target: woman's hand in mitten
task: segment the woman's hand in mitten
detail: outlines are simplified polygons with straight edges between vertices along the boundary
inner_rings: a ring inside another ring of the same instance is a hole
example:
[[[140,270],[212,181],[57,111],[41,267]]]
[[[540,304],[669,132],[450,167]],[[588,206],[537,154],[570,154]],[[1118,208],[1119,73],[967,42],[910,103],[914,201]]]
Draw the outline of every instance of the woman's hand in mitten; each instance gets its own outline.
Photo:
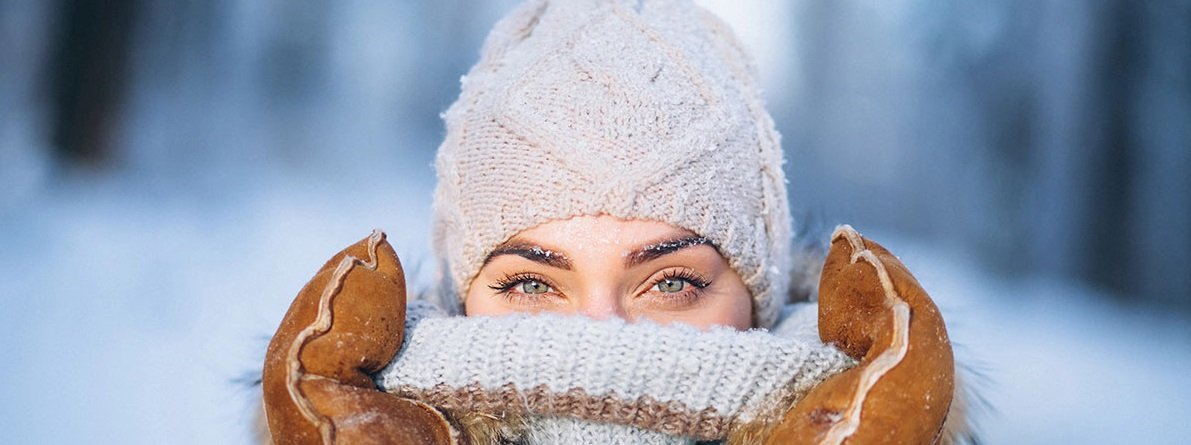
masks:
[[[819,299],[819,332],[822,340],[835,345],[859,361],[859,365],[820,384],[788,411],[766,442],[770,444],[798,443],[803,444],[930,444],[938,440],[952,400],[955,374],[951,347],[941,315],[927,294],[901,262],[881,246],[862,237],[849,226],[841,226],[835,231],[821,277]]]
[[[269,345],[262,378],[265,411],[270,434],[275,444],[452,444],[449,424],[439,412],[425,404],[384,393],[377,389],[370,375],[388,364],[400,348],[404,331],[406,300],[403,271],[396,255],[379,230],[331,258],[298,294]]]

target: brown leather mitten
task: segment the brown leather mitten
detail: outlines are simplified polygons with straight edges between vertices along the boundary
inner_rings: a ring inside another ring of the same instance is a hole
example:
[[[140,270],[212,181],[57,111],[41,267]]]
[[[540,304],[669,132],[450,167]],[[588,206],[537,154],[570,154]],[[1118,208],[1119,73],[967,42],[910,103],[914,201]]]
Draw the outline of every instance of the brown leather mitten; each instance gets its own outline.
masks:
[[[399,350],[403,340],[406,300],[403,271],[395,253],[381,232],[376,231],[369,237],[347,248],[330,259],[298,294],[269,345],[262,377],[265,414],[273,442],[278,445],[299,444],[453,444],[451,427],[443,415],[428,405],[388,394],[377,389],[370,375],[385,367]]]
[[[819,300],[819,330],[822,341],[833,344],[860,361],[859,365],[820,384],[788,411],[767,440],[766,444],[930,444],[938,441],[953,397],[955,371],[951,347],[941,315],[929,297],[901,262],[880,245],[863,238],[849,226],[840,226],[833,235],[831,247],[821,276]]]

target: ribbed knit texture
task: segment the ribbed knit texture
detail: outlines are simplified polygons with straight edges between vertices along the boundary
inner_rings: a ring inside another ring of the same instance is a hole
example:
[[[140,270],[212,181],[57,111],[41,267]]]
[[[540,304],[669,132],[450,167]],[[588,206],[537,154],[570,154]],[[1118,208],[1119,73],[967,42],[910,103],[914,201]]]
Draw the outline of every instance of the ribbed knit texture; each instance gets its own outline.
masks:
[[[425,303],[414,303],[409,312],[405,343],[395,360],[377,378],[384,390],[449,409],[495,413],[513,412],[619,424],[677,436],[706,439],[725,438],[730,428],[780,409],[818,383],[852,365],[853,361],[841,352],[814,339],[783,337],[761,330],[740,332],[722,327],[703,332],[684,325],[665,326],[644,322],[630,324],[618,319],[603,320],[555,315],[489,317],[446,317]],[[554,432],[569,430],[556,425],[543,427]]]
[[[600,444],[636,445],[694,445],[696,440],[689,437],[681,437],[624,425],[587,421],[569,417],[541,416],[529,420],[524,435],[517,441],[521,445],[577,445]]]
[[[461,299],[489,251],[520,231],[546,222],[575,216],[604,214],[627,219],[647,219],[670,223],[710,239],[744,280],[754,299],[754,318],[759,327],[771,327],[788,292],[790,220],[779,137],[755,87],[753,63],[722,21],[687,0],[530,0],[497,23],[485,43],[480,60],[462,81],[461,96],[444,114],[447,132],[436,159],[438,182],[435,198],[435,250],[443,255],[447,271],[442,288]]]

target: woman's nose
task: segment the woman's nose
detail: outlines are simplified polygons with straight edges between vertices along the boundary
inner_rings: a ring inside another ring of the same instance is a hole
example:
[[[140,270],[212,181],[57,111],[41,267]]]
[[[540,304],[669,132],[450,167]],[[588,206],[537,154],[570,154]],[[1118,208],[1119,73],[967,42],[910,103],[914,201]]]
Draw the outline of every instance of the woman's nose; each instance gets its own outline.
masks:
[[[619,298],[611,294],[590,294],[580,302],[579,313],[592,318],[601,320],[615,317],[631,321],[628,316]]]

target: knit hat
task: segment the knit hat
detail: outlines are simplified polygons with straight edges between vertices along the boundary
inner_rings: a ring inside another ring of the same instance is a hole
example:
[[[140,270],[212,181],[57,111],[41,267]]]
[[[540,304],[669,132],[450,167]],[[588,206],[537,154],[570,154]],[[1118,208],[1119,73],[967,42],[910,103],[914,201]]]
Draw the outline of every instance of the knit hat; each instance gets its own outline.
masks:
[[[436,159],[438,181],[434,206],[434,245],[446,264],[444,288],[462,298],[489,252],[519,232],[549,221],[584,215],[663,221],[712,240],[753,295],[755,323],[763,328],[773,325],[788,289],[790,224],[779,137],[756,89],[752,61],[724,23],[688,0],[530,0],[521,5],[495,25],[484,46],[480,60],[462,80],[461,96],[444,114],[447,132]]]

